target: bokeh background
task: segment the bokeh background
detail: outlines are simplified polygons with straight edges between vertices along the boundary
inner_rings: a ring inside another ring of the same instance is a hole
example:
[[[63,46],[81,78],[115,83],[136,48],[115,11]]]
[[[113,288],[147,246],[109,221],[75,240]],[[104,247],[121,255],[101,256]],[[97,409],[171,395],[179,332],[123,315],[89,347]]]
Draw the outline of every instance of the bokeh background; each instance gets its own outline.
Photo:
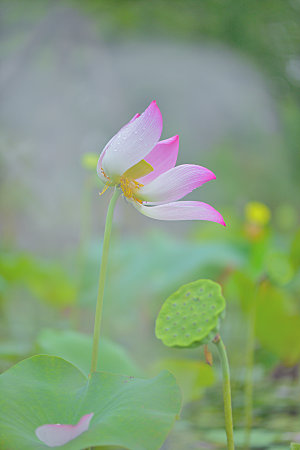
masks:
[[[95,159],[112,135],[137,112],[142,112],[155,98],[164,118],[163,139],[179,133],[180,147],[178,163],[196,163],[210,168],[218,178],[188,196],[212,204],[224,215],[228,227],[212,223],[162,223],[143,217],[121,198],[117,207],[107,286],[103,334],[121,348],[114,348],[125,365],[114,370],[131,370],[148,376],[168,367],[178,377],[185,396],[182,418],[175,426],[164,449],[224,448],[221,388],[217,357],[213,368],[207,367],[201,350],[185,351],[164,348],[154,335],[155,319],[164,300],[183,283],[206,277],[221,282],[228,304],[227,315],[222,328],[232,365],[234,411],[238,444],[243,446],[245,368],[252,328],[255,336],[254,375],[254,415],[253,448],[286,448],[291,440],[300,441],[300,390],[298,373],[300,356],[300,233],[299,229],[300,111],[300,0],[245,0],[184,0],[100,0],[28,1],[0,0],[0,99],[0,200],[1,222],[0,293],[0,366],[2,371],[27,356],[42,352],[59,353],[73,361],[81,358],[84,336],[92,333],[102,237],[109,192],[99,197],[102,186],[95,173]],[[76,342],[77,355],[70,354],[70,342]]]

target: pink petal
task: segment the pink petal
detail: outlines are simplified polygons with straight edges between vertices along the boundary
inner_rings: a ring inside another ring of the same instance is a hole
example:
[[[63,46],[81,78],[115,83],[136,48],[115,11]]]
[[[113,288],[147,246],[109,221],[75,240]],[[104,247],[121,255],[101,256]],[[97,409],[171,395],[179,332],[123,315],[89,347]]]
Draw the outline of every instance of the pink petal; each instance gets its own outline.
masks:
[[[140,204],[136,202],[132,202],[136,208],[143,214],[151,218],[161,220],[203,220],[216,222],[226,226],[223,218],[221,214],[208,204],[202,202],[192,201],[184,201],[180,202],[175,202],[167,204],[156,206],[145,206]]]
[[[150,204],[163,203],[177,200],[183,197],[199,186],[208,181],[216,178],[213,172],[203,167],[196,165],[190,165],[186,164],[175,167],[160,175],[148,184],[140,188],[137,193],[138,198]]]
[[[49,447],[54,447],[63,445],[79,436],[84,432],[88,430],[90,422],[94,414],[93,412],[82,417],[76,425],[60,424],[46,424],[39,427],[35,431],[37,437],[45,444]]]
[[[140,117],[140,114],[138,113],[134,115],[132,119],[128,122],[129,124],[133,122],[139,117]],[[127,125],[126,123],[125,127]]]
[[[111,178],[116,180],[128,169],[140,161],[149,153],[159,140],[162,129],[162,117],[159,109],[154,100],[143,113],[138,117],[131,121],[118,132],[109,142],[103,150],[102,166],[106,174]]]
[[[144,159],[155,169],[151,173],[139,179],[138,182],[144,185],[148,183],[154,179],[159,175],[174,167],[175,166],[178,154],[179,142],[179,136],[177,135],[167,139],[159,142],[148,155]]]

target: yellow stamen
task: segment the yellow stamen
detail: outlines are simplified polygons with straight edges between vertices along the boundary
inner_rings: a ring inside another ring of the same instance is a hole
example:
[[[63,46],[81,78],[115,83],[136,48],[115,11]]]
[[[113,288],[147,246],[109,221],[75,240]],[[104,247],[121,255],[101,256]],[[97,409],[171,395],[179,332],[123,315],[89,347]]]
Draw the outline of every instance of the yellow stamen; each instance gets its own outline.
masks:
[[[132,179],[128,178],[123,175],[120,179],[120,186],[123,192],[124,196],[130,199],[132,199],[138,202],[138,203],[142,203],[142,201],[135,196],[135,192],[141,187],[143,186],[142,184]]]
[[[103,189],[99,194],[100,196],[104,194],[109,187],[109,185],[106,185]]]
[[[105,175],[107,174],[105,173],[103,168],[101,166],[101,172],[106,179],[110,180],[109,176]]]
[[[144,160],[141,160],[140,162],[133,166],[129,169],[121,176],[119,180],[119,184],[123,192],[124,196],[137,202],[142,204],[142,200],[138,199],[135,194],[137,190],[141,188],[144,185],[134,180],[134,178],[139,178],[146,175],[154,170],[152,166]],[[111,180],[109,176],[107,176],[102,167],[101,172],[103,175],[109,182],[102,191],[99,195],[102,195],[111,185],[116,183]]]

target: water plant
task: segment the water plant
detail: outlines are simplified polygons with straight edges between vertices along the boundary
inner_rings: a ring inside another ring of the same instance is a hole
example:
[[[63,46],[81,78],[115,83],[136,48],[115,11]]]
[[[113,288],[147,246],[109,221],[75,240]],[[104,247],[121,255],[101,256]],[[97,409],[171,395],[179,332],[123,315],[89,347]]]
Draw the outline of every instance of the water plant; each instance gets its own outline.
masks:
[[[211,343],[215,344],[218,351],[222,368],[225,423],[228,450],[234,450],[234,445],[230,377],[230,372],[226,349],[222,339],[219,333],[220,321],[224,315],[225,305],[225,300],[221,292],[221,286],[213,281],[201,279],[194,282],[182,286],[165,301],[159,313],[156,323],[156,335],[166,346],[184,348],[192,348]],[[210,355],[206,349],[208,361],[211,365]]]
[[[104,191],[111,186],[114,190],[108,209],[105,227],[97,300],[90,372],[85,373],[85,363],[80,367],[81,361],[77,366],[56,355],[38,355],[24,360],[7,370],[0,378],[0,446],[5,450],[13,448],[31,449],[53,447],[75,450],[102,445],[116,445],[136,450],[152,450],[160,448],[180,410],[181,404],[180,392],[173,375],[166,371],[151,379],[137,378],[131,374],[122,375],[109,372],[99,372],[99,347],[105,282],[114,209],[120,194],[142,213],[153,218],[163,220],[207,220],[225,224],[222,215],[211,206],[202,202],[176,202],[181,198],[204,183],[216,177],[209,169],[195,165],[175,166],[178,150],[178,136],[159,142],[162,129],[162,117],[156,102],[152,102],[142,115],[138,114],[111,139],[100,155],[97,171],[105,186]],[[213,327],[206,326],[214,335],[217,328],[219,310],[223,305],[221,296],[215,298],[217,311],[212,310],[209,319]],[[224,361],[225,355],[222,342],[219,337],[215,342]]]

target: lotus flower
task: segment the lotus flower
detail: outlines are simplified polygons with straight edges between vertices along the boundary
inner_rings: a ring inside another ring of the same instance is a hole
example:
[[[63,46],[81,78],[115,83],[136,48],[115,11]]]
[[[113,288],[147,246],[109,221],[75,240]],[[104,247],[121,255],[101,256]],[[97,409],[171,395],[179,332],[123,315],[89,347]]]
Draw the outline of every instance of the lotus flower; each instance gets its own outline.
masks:
[[[217,222],[226,225],[220,213],[211,206],[205,203],[196,201],[177,201],[206,182],[216,178],[213,172],[206,168],[198,165],[187,164],[175,166],[178,153],[179,139],[177,135],[165,140],[159,141],[161,135],[163,122],[161,112],[154,100],[142,114],[136,114],[107,144],[103,150],[98,161],[97,170],[98,175],[105,185],[105,190],[109,187],[116,186],[120,187],[126,199],[139,211],[143,214],[154,219],[165,220],[205,220]]]

